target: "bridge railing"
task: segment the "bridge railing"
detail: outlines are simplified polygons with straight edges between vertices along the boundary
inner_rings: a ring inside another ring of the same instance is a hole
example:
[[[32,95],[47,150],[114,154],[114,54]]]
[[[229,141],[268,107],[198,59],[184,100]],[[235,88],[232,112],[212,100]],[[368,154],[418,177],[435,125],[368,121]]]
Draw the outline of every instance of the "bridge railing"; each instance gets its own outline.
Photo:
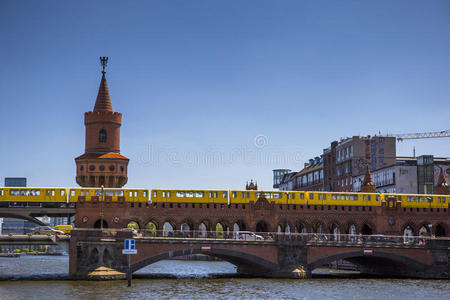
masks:
[[[303,233],[260,232],[256,233],[247,231],[234,232],[214,231],[183,231],[145,230],[133,230],[135,236],[139,238],[161,238],[202,239],[221,240],[225,239],[229,240],[252,241],[294,241],[315,244],[352,244],[356,245],[371,244],[400,244],[406,246],[426,246],[431,238],[422,236],[401,236],[379,235],[364,235],[342,234]]]

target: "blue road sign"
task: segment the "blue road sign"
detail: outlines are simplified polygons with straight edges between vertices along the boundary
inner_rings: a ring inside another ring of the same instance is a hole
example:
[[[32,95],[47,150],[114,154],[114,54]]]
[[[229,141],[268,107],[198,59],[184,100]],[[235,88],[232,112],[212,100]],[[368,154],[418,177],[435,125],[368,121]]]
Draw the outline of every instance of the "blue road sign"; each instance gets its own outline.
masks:
[[[125,250],[135,250],[135,240],[133,239],[127,239],[123,242],[125,242],[124,247]]]

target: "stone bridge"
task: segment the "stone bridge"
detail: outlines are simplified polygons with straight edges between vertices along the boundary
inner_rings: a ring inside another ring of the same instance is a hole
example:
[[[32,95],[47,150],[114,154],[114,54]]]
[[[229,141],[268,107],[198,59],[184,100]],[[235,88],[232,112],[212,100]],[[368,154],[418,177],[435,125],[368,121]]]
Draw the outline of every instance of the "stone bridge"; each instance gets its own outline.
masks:
[[[164,232],[136,234],[128,230],[80,230],[73,230],[70,246],[70,274],[74,276],[84,276],[99,266],[106,266],[125,273],[128,268],[127,256],[122,254],[124,239],[132,238],[136,240],[137,255],[131,255],[131,268],[133,272],[158,261],[175,257],[201,253],[222,259],[235,265],[238,273],[255,276],[283,278],[301,278],[310,277],[313,270],[337,260],[344,259],[358,265],[362,273],[367,274],[424,278],[449,278],[450,270],[448,250],[450,239],[428,239],[420,237],[368,236],[266,233],[259,237],[248,240],[242,239],[233,234],[229,235],[212,232],[205,236],[203,232],[179,232],[166,237]]]

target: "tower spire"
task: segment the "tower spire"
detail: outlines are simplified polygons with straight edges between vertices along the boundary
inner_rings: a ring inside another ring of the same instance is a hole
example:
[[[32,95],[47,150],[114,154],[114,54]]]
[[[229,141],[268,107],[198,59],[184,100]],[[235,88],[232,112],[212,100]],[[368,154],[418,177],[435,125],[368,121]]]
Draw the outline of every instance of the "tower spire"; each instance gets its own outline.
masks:
[[[106,68],[108,60],[108,57],[100,57],[100,62],[102,66],[102,76],[96,101],[94,108],[94,111],[110,111],[112,112],[113,110],[111,102],[107,83],[105,75],[106,73]]]

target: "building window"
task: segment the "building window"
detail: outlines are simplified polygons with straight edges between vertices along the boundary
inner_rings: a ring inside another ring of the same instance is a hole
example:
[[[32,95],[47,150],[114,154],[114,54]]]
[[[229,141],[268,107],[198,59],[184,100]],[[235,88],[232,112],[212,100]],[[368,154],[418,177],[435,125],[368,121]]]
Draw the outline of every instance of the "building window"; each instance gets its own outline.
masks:
[[[114,165],[110,165],[109,168],[110,171],[114,171],[115,169]]]
[[[84,169],[84,167],[82,166],[80,166],[80,171],[83,171]]]
[[[95,169],[95,165],[90,165],[89,168],[90,171],[94,171]]]
[[[105,170],[105,166],[104,165],[100,165],[99,169],[101,170],[99,171],[104,171]]]
[[[99,133],[99,142],[102,143],[106,143],[107,138],[107,134],[105,129],[101,129]]]

